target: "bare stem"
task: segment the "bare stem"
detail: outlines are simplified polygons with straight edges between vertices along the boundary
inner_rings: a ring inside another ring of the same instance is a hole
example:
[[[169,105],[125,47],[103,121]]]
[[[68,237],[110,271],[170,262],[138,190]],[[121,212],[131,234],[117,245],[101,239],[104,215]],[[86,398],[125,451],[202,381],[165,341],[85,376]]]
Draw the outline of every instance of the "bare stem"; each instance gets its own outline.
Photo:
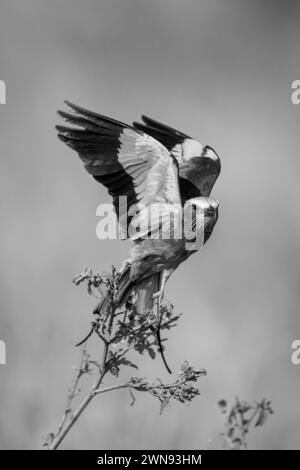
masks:
[[[80,379],[83,374],[83,369],[86,358],[86,348],[84,347],[82,351],[81,359],[79,368],[78,368],[74,383],[72,388],[70,391],[67,402],[67,406],[66,406],[62,420],[60,426],[58,427],[57,436],[60,435],[60,434],[64,427],[69,415],[70,415],[72,402],[74,398],[76,395]]]
[[[93,394],[94,396],[107,392],[120,389],[128,388],[130,387],[130,383],[124,383],[122,384],[121,384],[113,386],[109,386],[100,388],[93,391]]]
[[[79,405],[78,407],[72,415],[69,422],[66,425],[66,419],[65,419],[56,436],[53,440],[49,446],[49,450],[56,450],[64,439],[70,430],[76,422],[86,408],[94,397],[95,395],[95,390],[99,389],[103,379],[107,371],[106,367],[106,363],[108,352],[108,345],[105,341],[104,345],[104,349],[102,362],[101,373],[89,392]]]

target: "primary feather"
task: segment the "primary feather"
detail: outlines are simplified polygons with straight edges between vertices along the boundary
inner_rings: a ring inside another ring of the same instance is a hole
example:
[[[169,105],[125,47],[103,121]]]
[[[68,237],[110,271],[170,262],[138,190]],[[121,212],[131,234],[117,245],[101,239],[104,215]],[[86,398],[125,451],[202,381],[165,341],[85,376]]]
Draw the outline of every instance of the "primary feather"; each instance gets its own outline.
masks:
[[[129,207],[136,206],[142,208],[161,203],[168,204],[181,204],[178,183],[178,167],[176,161],[162,144],[147,134],[128,125],[102,115],[84,109],[67,101],[66,103],[72,112],[58,111],[59,115],[69,123],[79,127],[56,126],[59,138],[78,153],[86,169],[97,181],[105,186],[112,197],[115,209],[122,228],[126,234],[132,217],[127,217]],[[127,204],[124,208],[119,205],[119,196],[126,196]]]
[[[219,156],[216,153],[210,146],[204,146],[187,135],[175,129],[143,115],[141,116],[143,123],[133,122],[134,127],[152,136],[163,144],[177,160],[179,167],[179,182],[181,195],[183,203],[193,197],[202,196],[206,197],[210,195],[213,187],[220,173],[221,167]]]

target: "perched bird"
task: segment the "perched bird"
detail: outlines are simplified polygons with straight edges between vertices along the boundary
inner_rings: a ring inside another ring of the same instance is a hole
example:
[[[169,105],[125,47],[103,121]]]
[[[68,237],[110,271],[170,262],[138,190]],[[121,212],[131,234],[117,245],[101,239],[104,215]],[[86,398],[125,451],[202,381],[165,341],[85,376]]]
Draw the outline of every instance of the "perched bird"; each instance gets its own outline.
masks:
[[[76,127],[56,126],[59,138],[78,153],[86,169],[97,181],[105,186],[112,197],[119,223],[134,244],[128,260],[121,267],[117,300],[121,304],[134,289],[137,295],[137,308],[140,314],[150,310],[156,305],[159,312],[166,281],[177,267],[193,253],[199,250],[209,238],[218,219],[218,202],[209,196],[220,171],[220,159],[211,147],[202,145],[188,136],[172,128],[146,117],[142,116],[143,123],[134,122],[131,126],[99,114],[92,112],[66,101],[70,112],[58,111],[59,115],[66,121]],[[128,198],[125,207],[120,202],[120,196]]]

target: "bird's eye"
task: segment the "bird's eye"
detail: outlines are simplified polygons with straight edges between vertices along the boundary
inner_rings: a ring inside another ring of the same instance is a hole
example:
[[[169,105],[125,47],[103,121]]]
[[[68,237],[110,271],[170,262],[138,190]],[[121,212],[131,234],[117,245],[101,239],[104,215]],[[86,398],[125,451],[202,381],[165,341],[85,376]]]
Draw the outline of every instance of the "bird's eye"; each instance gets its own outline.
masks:
[[[190,207],[192,207],[192,217],[195,217],[199,215],[199,211],[200,211],[199,207],[196,205],[194,204]]]
[[[192,204],[191,209],[191,223],[193,227],[196,223],[199,209],[195,204]]]
[[[205,209],[205,215],[209,217],[215,216],[216,214],[216,209],[214,207],[210,206],[209,208]]]

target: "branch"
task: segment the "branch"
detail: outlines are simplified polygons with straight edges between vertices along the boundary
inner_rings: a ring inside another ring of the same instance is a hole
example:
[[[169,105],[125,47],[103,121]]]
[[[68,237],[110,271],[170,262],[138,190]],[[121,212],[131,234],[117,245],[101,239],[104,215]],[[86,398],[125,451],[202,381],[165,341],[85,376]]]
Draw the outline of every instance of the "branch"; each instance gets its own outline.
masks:
[[[103,355],[103,367],[101,372],[98,378],[92,387],[90,392],[87,395],[82,401],[76,410],[72,415],[68,423],[66,425],[66,420],[64,420],[63,425],[59,429],[55,437],[52,441],[48,446],[49,450],[56,450],[80,416],[94,397],[94,392],[98,389],[101,384],[104,377],[107,371],[106,366],[106,362],[108,351],[108,347],[109,346],[105,345]],[[66,417],[66,411],[64,415]],[[78,384],[79,378],[77,382]]]
[[[174,400],[183,403],[189,402],[195,397],[200,394],[198,389],[193,386],[192,382],[197,382],[200,377],[206,375],[206,371],[201,369],[195,369],[185,362],[182,366],[175,381],[169,384],[165,384],[159,380],[155,383],[149,383],[145,378],[133,377],[125,383],[114,384],[103,386],[103,379],[109,372],[113,377],[118,377],[121,367],[131,367],[137,369],[138,367],[126,357],[128,352],[132,350],[143,355],[146,351],[153,360],[156,356],[156,351],[160,352],[156,334],[157,320],[152,313],[141,315],[137,313],[133,296],[128,300],[124,306],[119,307],[114,304],[114,300],[117,288],[118,273],[113,267],[111,275],[93,274],[90,269],[86,269],[79,275],[74,278],[74,283],[78,285],[85,281],[89,295],[99,295],[103,302],[105,298],[105,308],[96,308],[90,332],[79,344],[86,343],[93,336],[99,340],[103,346],[101,360],[91,359],[84,346],[74,383],[67,400],[67,404],[60,424],[56,433],[51,433],[47,436],[45,444],[50,450],[56,450],[60,445],[91,401],[98,395],[118,389],[128,389],[132,399],[132,406],[135,401],[134,392],[146,392],[160,401],[160,414]],[[72,405],[75,398],[79,393],[79,384],[83,375],[90,374],[96,370],[97,377],[90,389],[73,413]],[[173,308],[168,302],[162,306],[160,330],[169,330],[177,324],[179,316],[174,314]]]
[[[222,413],[226,415],[225,426],[225,432],[220,435],[224,440],[228,448],[234,450],[243,450],[247,449],[247,438],[251,428],[251,424],[254,427],[263,426],[270,415],[273,414],[273,410],[271,406],[271,402],[265,399],[251,404],[245,401],[240,401],[237,396],[232,406],[228,407],[228,404],[226,400],[220,400],[218,404],[219,404]]]

